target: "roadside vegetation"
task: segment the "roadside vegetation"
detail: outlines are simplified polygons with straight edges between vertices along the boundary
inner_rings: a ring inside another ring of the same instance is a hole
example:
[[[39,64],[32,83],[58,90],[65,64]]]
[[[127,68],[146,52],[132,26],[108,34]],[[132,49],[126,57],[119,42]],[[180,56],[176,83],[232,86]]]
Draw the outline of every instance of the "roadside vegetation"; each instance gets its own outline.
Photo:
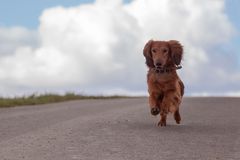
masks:
[[[29,96],[18,97],[10,98],[1,98],[0,96],[0,108],[7,107],[23,106],[30,105],[46,104],[51,103],[61,102],[73,100],[93,99],[108,99],[123,98],[127,98],[127,96],[94,96],[80,95],[73,93],[66,93],[65,95],[51,94],[37,95],[33,94]]]

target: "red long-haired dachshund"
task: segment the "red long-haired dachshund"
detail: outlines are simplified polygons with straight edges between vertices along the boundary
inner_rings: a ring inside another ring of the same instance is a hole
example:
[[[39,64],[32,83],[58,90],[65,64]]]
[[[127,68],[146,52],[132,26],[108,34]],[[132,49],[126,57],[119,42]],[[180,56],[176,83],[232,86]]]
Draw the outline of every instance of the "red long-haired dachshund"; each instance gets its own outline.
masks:
[[[184,85],[183,83],[177,74],[176,70],[181,68],[180,64],[183,56],[183,48],[181,44],[176,40],[164,41],[155,41],[151,40],[147,42],[144,48],[143,53],[146,59],[146,64],[149,68],[147,76],[147,80],[149,96],[149,104],[151,111],[151,115],[158,115],[160,112],[160,120],[157,126],[166,126],[167,116],[169,112],[174,114],[174,118],[177,124],[180,124],[181,118],[179,111],[179,107],[181,103],[184,92]]]

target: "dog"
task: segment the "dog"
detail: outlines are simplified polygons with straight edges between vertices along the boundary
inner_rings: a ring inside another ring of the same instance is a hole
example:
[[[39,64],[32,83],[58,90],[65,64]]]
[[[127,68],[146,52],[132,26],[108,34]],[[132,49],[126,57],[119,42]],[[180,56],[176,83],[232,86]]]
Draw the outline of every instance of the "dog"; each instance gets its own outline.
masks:
[[[184,85],[178,75],[176,70],[181,68],[181,63],[183,55],[183,46],[179,42],[175,40],[165,41],[159,41],[149,40],[146,44],[143,50],[143,54],[146,60],[146,64],[148,68],[147,79],[149,98],[149,105],[152,115],[157,116],[160,112],[160,121],[158,122],[158,126],[166,126],[166,122],[168,113],[173,113],[177,124],[180,124],[181,118],[179,111],[179,107],[182,101],[182,98],[184,94]]]

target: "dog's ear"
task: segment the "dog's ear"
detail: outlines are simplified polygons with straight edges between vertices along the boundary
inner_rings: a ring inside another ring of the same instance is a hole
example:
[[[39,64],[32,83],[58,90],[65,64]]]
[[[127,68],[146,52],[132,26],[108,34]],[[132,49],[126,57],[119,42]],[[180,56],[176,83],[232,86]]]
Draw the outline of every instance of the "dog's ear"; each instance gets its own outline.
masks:
[[[146,44],[143,50],[143,55],[145,56],[146,60],[146,65],[151,68],[155,66],[154,65],[151,53],[152,44],[154,41],[153,40],[149,40]]]
[[[172,40],[168,41],[168,42],[170,46],[171,53],[171,57],[173,61],[176,65],[180,65],[182,59],[183,53],[183,49],[182,45],[177,41],[175,40]]]

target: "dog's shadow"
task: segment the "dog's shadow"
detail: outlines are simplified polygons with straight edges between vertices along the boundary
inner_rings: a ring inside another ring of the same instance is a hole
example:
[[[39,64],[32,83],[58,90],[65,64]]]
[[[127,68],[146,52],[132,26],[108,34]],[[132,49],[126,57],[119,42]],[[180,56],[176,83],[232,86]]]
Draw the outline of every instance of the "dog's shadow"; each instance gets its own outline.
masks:
[[[172,122],[167,124],[167,126],[162,126],[164,127],[159,126],[158,127],[156,123],[144,122],[131,122],[127,124],[128,128],[133,130],[144,131],[158,132],[169,133],[175,132],[183,134],[190,134],[188,133],[195,134],[209,134],[207,133],[216,134],[220,134],[224,132],[224,131],[222,128],[222,126],[216,125],[205,124],[200,122],[196,123],[189,123],[175,124]]]

